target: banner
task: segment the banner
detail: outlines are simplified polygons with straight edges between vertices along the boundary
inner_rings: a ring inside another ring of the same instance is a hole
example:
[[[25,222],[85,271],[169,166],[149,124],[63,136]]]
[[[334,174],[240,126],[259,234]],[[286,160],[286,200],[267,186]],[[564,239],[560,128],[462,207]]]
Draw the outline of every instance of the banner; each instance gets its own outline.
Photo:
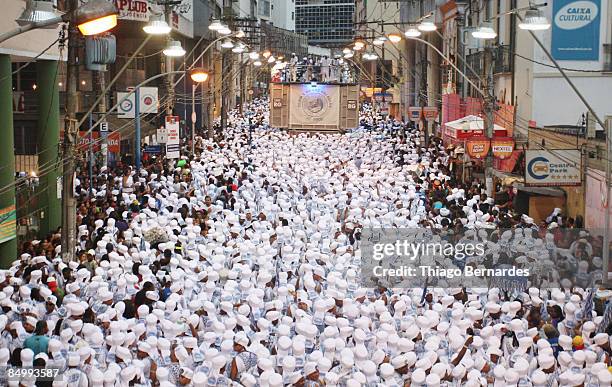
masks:
[[[484,159],[488,153],[490,146],[490,142],[488,138],[472,138],[466,142],[466,150],[468,154],[471,158],[478,159]]]
[[[290,87],[290,126],[297,127],[304,125],[307,127],[318,124],[329,126],[339,126],[340,96],[340,89],[338,86],[317,84],[292,84]]]
[[[14,204],[10,206],[0,210],[0,244],[10,240],[16,238],[16,208]]]
[[[88,133],[88,131],[79,131],[78,136],[77,150],[82,151],[89,151],[89,145],[93,143],[92,150],[96,152],[100,151],[100,141],[96,141],[100,136],[100,132],[93,132]]]
[[[108,151],[112,153],[120,153],[121,133],[118,131],[114,131],[109,133],[108,138],[107,136]]]
[[[505,159],[511,156],[514,149],[514,140],[511,138],[493,138],[491,146],[492,150],[493,156],[500,159]]]
[[[599,60],[600,38],[600,26],[601,0],[556,0],[553,3],[552,39],[551,46],[552,56],[558,60],[570,60],[593,61]]]
[[[582,181],[581,164],[581,157],[580,150],[576,149],[568,150],[526,150],[526,169],[525,184],[531,186],[576,186],[580,185]]]
[[[167,141],[166,144],[166,157],[170,159],[180,157],[180,136],[179,127],[180,117],[176,116],[166,116],[165,122],[166,122]]]

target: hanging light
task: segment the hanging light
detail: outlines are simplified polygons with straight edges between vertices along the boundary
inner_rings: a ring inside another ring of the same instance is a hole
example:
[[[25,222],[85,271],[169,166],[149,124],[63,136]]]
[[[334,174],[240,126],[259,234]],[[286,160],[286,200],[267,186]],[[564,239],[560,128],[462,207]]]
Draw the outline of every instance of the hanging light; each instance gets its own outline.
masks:
[[[180,57],[185,55],[185,51],[182,47],[180,41],[172,40],[173,41],[169,41],[167,46],[163,49],[163,53],[165,56],[174,57]]]
[[[191,70],[190,71],[190,77],[194,82],[199,83],[205,82],[209,77],[209,74],[202,68],[195,68]]]
[[[497,33],[495,31],[489,24],[485,23],[478,28],[472,32],[472,36],[477,39],[481,39],[486,40],[493,39],[497,37]]]
[[[28,0],[26,3],[26,7],[20,16],[15,21],[21,26],[22,26],[34,23],[39,23],[62,16],[62,14],[55,9],[52,2],[39,0]],[[57,25],[51,25],[44,28],[56,29]]]
[[[233,42],[229,39],[225,39],[221,45],[222,49],[223,48],[229,49],[234,47],[234,46]]]
[[[229,29],[229,27],[225,25],[223,25],[217,32],[222,35],[228,35],[232,33],[231,29]]]
[[[219,20],[215,19],[214,18],[212,22],[208,27],[209,30],[217,31],[224,27],[222,23]]]
[[[268,58],[272,55],[270,51],[269,50],[265,50],[267,51],[264,51],[262,55],[263,55],[263,57],[267,59]]]
[[[420,35],[423,33],[416,28],[409,28],[404,34],[404,35],[409,38],[422,36]]]
[[[527,10],[523,21],[519,23],[518,27],[523,30],[538,31],[547,30],[552,26],[548,20],[544,15],[542,11],[536,8],[532,8]]]
[[[351,49],[347,47],[348,48],[344,48],[342,52],[344,53],[342,54],[347,54],[352,53],[352,50]]]
[[[392,33],[394,34],[389,34],[388,37],[389,41],[390,41],[395,44],[395,43],[399,43],[402,39],[400,35],[398,34]]]
[[[428,32],[435,31],[437,28],[434,22],[430,20],[426,19],[422,21],[421,22],[418,26],[418,30],[425,32]]]
[[[387,38],[385,37],[377,37],[373,42],[374,45],[380,46],[384,45],[384,44],[387,40]]]
[[[352,51],[344,55],[345,60],[346,59],[349,59],[353,57],[354,55]]]
[[[95,35],[109,30],[115,27],[117,23],[118,10],[113,3],[103,0],[92,0],[76,9],[72,18],[77,25],[81,33],[85,36]]]
[[[252,52],[250,52],[249,55],[250,59],[255,60],[259,59],[259,55],[260,56],[258,52],[254,51]]]
[[[232,52],[237,53],[243,53],[245,50],[245,46],[242,44],[240,44],[236,46],[232,49]]]
[[[276,59],[274,56],[270,56],[267,61],[269,62],[267,63],[273,63],[277,60]]]
[[[364,48],[365,47],[365,43],[361,40],[360,41],[359,39],[354,42],[354,46],[356,50],[360,50]]]
[[[262,66],[262,62],[258,60],[257,59],[254,63],[253,61],[253,65],[257,67],[258,67]]]
[[[374,53],[364,53],[363,55],[363,59],[366,60],[370,61],[378,59],[378,55]]]
[[[236,34],[236,37],[239,38],[244,38],[246,35],[244,31],[240,29]]]
[[[165,35],[170,33],[171,28],[164,19],[162,15],[154,15],[151,19],[143,28],[144,32],[151,35]]]

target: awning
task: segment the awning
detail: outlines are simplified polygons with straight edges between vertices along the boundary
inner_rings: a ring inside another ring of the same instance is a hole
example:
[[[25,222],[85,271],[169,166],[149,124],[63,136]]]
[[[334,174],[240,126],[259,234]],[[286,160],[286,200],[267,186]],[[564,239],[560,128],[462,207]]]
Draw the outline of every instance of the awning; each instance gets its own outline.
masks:
[[[483,118],[473,115],[469,115],[464,117],[457,120],[445,123],[446,126],[453,128],[457,130],[471,131],[476,130],[484,130],[485,126]],[[494,124],[494,130],[506,130],[505,128],[499,125]]]
[[[525,186],[524,184],[518,183],[516,186],[518,190],[531,193],[547,196],[558,197],[565,197],[566,193],[562,189],[554,187],[537,187]]]

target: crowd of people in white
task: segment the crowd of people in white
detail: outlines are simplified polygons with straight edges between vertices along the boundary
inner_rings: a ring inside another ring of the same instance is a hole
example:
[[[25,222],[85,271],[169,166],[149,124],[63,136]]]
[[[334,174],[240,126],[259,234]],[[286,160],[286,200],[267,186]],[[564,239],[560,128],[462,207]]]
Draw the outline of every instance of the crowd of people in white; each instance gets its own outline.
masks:
[[[381,117],[368,105],[362,110],[361,127],[347,134],[293,135],[268,127],[268,101],[259,99],[245,107],[251,120],[232,110],[222,141],[201,140],[196,155],[177,160],[149,159],[139,172],[128,165],[119,170],[97,169],[93,193],[79,189],[78,228],[78,257],[69,262],[62,262],[57,234],[26,244],[11,268],[0,272],[0,384],[12,386],[272,386],[611,386],[609,321],[603,301],[610,295],[589,283],[578,287],[574,277],[538,288],[527,283],[513,288],[427,287],[415,288],[365,287],[360,274],[362,234],[368,228],[428,228],[477,236],[480,229],[505,229],[519,239],[523,255],[532,261],[551,260],[561,254],[584,272],[598,269],[597,247],[591,235],[580,233],[576,243],[561,248],[555,236],[561,216],[557,210],[547,228],[537,230],[531,218],[518,215],[485,195],[480,182],[465,184],[454,179],[447,166],[448,156],[440,142],[423,145],[419,132],[396,120]],[[58,369],[61,375],[53,381],[13,371],[32,366]],[[249,123],[261,122],[249,138]]]

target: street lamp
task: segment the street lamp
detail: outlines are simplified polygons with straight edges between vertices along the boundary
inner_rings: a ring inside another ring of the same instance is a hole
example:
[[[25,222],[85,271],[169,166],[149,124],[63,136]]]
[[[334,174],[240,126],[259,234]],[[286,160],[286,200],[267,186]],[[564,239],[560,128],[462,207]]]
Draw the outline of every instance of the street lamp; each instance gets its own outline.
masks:
[[[231,34],[232,31],[231,30],[228,26],[224,25],[223,24],[222,28],[218,29],[217,32],[222,35],[227,35]]]
[[[384,37],[379,37],[374,40],[373,43],[374,45],[378,46],[382,46],[387,40],[387,38],[383,36]]]
[[[417,29],[424,32],[428,32],[435,31],[437,28],[434,22],[430,20],[425,19],[418,25]]]
[[[417,28],[411,27],[413,28],[409,28],[404,34],[407,38],[413,38],[421,36],[422,33]]]
[[[518,25],[519,28],[523,30],[538,31],[547,30],[552,26],[541,10],[536,8],[532,8],[526,11],[524,19]]]
[[[95,0],[87,3],[76,9],[73,16],[73,20],[77,25],[81,33],[85,36],[95,35],[109,30],[117,25],[117,17],[118,13],[117,9],[112,3],[102,0]]]
[[[399,43],[402,40],[401,35],[393,33],[391,34],[389,34],[388,37],[389,41],[390,41],[395,44],[395,43]]]
[[[214,19],[210,25],[209,24],[208,29],[213,31],[217,31],[223,28],[224,27],[222,23],[219,20],[215,19]]]
[[[148,24],[143,27],[144,32],[151,35],[165,35],[170,34],[171,28],[165,20],[163,20],[163,15],[154,15],[151,19]]]
[[[180,41],[172,40],[170,41],[169,41],[167,46],[163,49],[163,53],[165,56],[172,57],[180,57],[184,56],[186,52],[182,47]]]
[[[229,49],[234,47],[234,45],[232,41],[228,38],[229,39],[225,39],[221,45],[222,49],[223,48]]]
[[[195,111],[195,91],[198,85],[208,80],[209,74],[202,68],[194,68],[190,70],[190,77],[194,83],[192,85],[192,110],[191,119],[192,123],[191,134],[191,150],[192,156],[195,156],[195,126],[197,118],[197,115]]]
[[[487,23],[483,23],[481,26],[472,32],[472,36],[477,39],[489,40],[497,37],[497,34],[495,30]]]
[[[374,53],[364,53],[362,57],[363,57],[364,60],[366,60],[370,61],[378,59],[378,55]]]
[[[236,53],[240,53],[238,54],[245,52],[246,48],[245,48],[244,44],[237,44],[232,50],[232,52]]]
[[[207,81],[209,77],[209,74],[202,68],[195,68],[191,70],[190,71],[190,77],[193,81],[197,83],[201,83]]]
[[[28,0],[25,9],[19,17],[15,21],[21,26],[28,25],[28,24],[44,22],[48,20],[62,17],[62,14],[55,9],[52,2],[36,0]],[[51,25],[43,28],[55,28],[55,26]]]
[[[20,27],[0,35],[0,43],[20,34],[32,30],[53,27],[58,24],[64,22],[72,22],[76,24],[83,35],[89,35],[104,32],[114,27],[117,23],[117,18],[118,10],[112,3],[104,0],[92,0],[73,11],[62,15],[58,15],[54,12],[50,12],[48,2],[36,1],[31,0],[26,4],[26,8],[22,14],[16,21]]]

